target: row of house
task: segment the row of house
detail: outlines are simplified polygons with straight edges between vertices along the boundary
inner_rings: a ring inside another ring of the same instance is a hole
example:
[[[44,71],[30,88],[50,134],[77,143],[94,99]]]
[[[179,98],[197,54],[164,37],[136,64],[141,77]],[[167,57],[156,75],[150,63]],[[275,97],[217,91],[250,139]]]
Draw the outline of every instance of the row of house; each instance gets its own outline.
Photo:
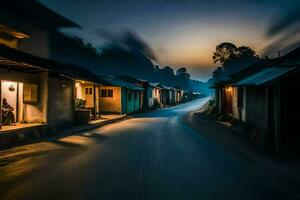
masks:
[[[216,93],[216,104],[220,113],[230,115],[236,121],[238,126],[251,144],[260,150],[278,154],[291,154],[300,152],[300,125],[298,121],[300,112],[300,108],[299,104],[300,100],[300,47],[281,57],[274,59],[265,59],[247,67],[242,67],[243,70],[233,73],[225,79],[216,81],[214,85]]]
[[[178,88],[173,88],[128,76],[112,77],[105,77],[92,72],[77,62],[75,57],[72,63],[71,56],[65,63],[56,56],[68,54],[67,49],[57,48],[56,39],[60,35],[59,28],[74,27],[80,26],[59,15],[36,1],[21,1],[13,0],[0,2],[0,94],[1,100],[0,130],[6,130],[6,125],[2,124],[5,111],[8,107],[13,116],[12,123],[24,124],[25,127],[31,124],[48,127],[55,130],[72,126],[78,120],[87,119],[98,119],[103,114],[107,113],[128,114],[158,105],[166,105],[180,103],[184,92]],[[72,50],[71,55],[73,55],[74,49],[70,48]],[[9,130],[14,128],[9,126]]]

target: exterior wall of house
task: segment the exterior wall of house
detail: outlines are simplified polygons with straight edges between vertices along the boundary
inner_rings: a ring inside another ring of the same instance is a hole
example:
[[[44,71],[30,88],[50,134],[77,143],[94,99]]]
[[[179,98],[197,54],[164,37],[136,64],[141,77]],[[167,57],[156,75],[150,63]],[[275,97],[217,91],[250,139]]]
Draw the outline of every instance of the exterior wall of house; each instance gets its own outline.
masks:
[[[127,90],[127,101],[126,106],[127,108],[126,113],[131,113],[135,111],[135,107],[134,92],[136,91],[131,90]]]
[[[153,91],[153,96],[152,94],[153,98],[153,101],[156,101],[157,99],[158,103],[161,103],[161,90],[158,88],[154,88]]]
[[[218,111],[221,113],[223,110],[223,106],[222,108],[223,102],[222,103],[223,100],[223,95],[222,97],[223,93],[222,88],[217,88],[218,98],[217,104],[218,106]]]
[[[122,94],[122,88],[118,86],[100,86],[100,112],[103,113],[122,113],[122,98],[125,96],[123,95]],[[101,94],[101,90],[113,90],[113,97],[102,97]]]
[[[233,87],[232,90],[232,114],[233,118],[238,119],[240,118],[239,114],[238,101],[238,89],[237,87]]]
[[[49,32],[45,30],[39,28],[35,26],[30,26],[29,24],[26,28],[26,33],[31,37],[29,38],[20,40],[19,42],[18,49],[25,52],[39,57],[46,58],[50,58],[49,45],[50,45],[49,36]]]
[[[268,115],[268,107],[266,91],[265,87],[247,87],[246,92],[246,96],[247,100],[245,105],[247,110],[246,115],[246,130],[247,136],[249,139],[250,144],[251,144],[256,148],[263,151],[264,150],[266,146],[265,144],[267,140],[269,130],[268,128],[269,122]]]
[[[3,25],[25,34],[29,36],[29,38],[20,39],[16,38],[15,42],[16,44],[16,48],[27,53],[33,54],[33,55],[45,58],[49,58],[49,30],[45,29],[42,28],[35,23],[32,19],[17,12],[10,10],[1,10],[0,15],[0,24],[4,24]]]
[[[244,122],[246,122],[246,115],[247,109],[246,105],[247,101],[247,94],[246,96],[247,92],[247,88],[245,87],[243,87],[243,91],[242,93],[243,97],[241,98],[243,98],[243,102],[241,103],[243,103],[243,107],[239,109],[241,109],[241,120]]]
[[[74,116],[74,111],[73,98],[74,100],[73,92],[74,84],[72,80],[61,77],[58,77],[53,75],[49,75],[48,85],[49,89],[48,102],[48,124],[53,127],[56,128],[60,129],[61,128],[65,128],[72,125],[73,124]]]
[[[154,106],[155,90],[153,87],[148,87],[147,86],[146,91],[144,95],[146,99],[146,103],[147,107],[151,108],[152,107]]]
[[[169,91],[164,89],[162,90],[161,91],[161,103],[165,105],[168,105],[169,101]]]
[[[47,79],[48,73],[44,72],[34,74],[18,72],[17,71],[13,71],[8,72],[8,71],[4,69],[0,69],[0,80],[5,81],[10,81],[14,82],[19,83],[19,91],[18,103],[19,101],[18,108],[19,113],[15,113],[18,118],[18,121],[24,121],[30,123],[38,123],[47,122],[47,106],[48,100],[47,102],[48,91],[47,87],[48,83],[48,77]],[[27,84],[34,84],[38,86],[38,99],[37,103],[33,103],[31,104],[27,103],[23,103],[23,84]],[[1,100],[2,102],[2,97]]]
[[[141,95],[141,91],[134,91],[135,95],[134,93],[134,111],[139,111],[141,108],[140,104],[141,104],[140,100],[141,98],[140,99]]]
[[[180,103],[182,100],[182,91],[176,91],[176,103]]]

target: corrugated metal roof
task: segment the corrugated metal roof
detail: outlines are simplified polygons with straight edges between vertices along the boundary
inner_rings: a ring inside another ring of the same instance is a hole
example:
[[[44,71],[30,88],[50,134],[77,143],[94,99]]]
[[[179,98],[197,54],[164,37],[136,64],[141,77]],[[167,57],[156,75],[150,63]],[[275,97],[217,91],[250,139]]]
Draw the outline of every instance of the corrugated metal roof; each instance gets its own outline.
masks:
[[[101,77],[101,79],[109,83],[110,85],[123,87],[128,89],[135,90],[143,90],[143,88],[141,87],[139,87],[131,83],[127,82],[124,81],[116,77]]]
[[[237,86],[248,85],[261,85],[271,81],[295,69],[297,67],[270,67],[272,68],[267,68],[250,76],[243,79],[235,84],[233,84]]]

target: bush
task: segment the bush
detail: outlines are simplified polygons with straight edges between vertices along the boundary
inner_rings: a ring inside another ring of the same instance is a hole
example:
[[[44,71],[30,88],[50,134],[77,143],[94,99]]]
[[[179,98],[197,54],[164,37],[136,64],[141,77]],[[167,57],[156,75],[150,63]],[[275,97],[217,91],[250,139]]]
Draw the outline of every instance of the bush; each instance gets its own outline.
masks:
[[[75,99],[75,110],[86,110],[86,100],[80,99]]]

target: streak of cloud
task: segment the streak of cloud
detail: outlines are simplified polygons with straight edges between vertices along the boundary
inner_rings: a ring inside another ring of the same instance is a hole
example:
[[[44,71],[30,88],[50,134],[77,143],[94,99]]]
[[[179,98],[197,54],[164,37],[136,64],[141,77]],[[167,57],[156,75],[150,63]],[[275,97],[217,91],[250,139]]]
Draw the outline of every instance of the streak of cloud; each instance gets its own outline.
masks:
[[[263,52],[263,55],[274,55],[280,50],[284,54],[298,47],[300,44],[300,1],[296,0],[291,0],[283,6],[283,11],[281,15],[272,18],[272,22],[273,21],[271,25],[266,32],[267,39],[273,39],[273,42],[266,47]]]

